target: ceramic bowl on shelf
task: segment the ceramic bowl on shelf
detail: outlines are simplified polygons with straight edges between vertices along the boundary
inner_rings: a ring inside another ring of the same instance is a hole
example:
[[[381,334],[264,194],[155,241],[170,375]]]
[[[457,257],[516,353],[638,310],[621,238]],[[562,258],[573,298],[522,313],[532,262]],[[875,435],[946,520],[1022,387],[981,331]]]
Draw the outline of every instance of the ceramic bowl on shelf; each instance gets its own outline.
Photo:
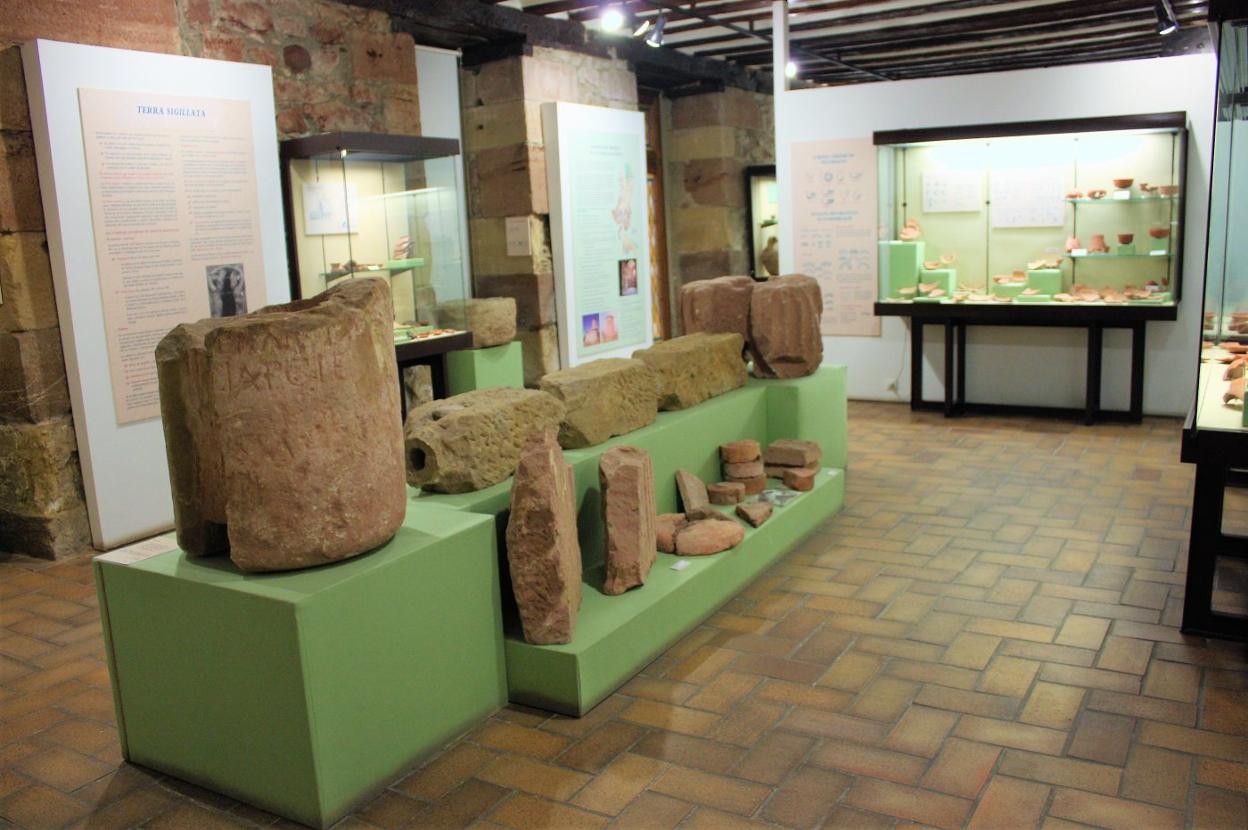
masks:
[[[1169,237],[1170,233],[1170,229],[1166,227],[1158,226],[1149,229],[1149,236],[1155,239],[1161,239]]]
[[[1124,189],[1128,188],[1133,184],[1134,180],[1133,178],[1117,178],[1112,180],[1115,187],[1119,189]]]
[[[1128,245],[1132,243],[1134,239],[1134,233],[1119,233],[1117,236],[1118,243],[1121,245]]]
[[[1101,189],[1097,188],[1088,191],[1087,196],[1092,199],[1102,199],[1107,193],[1106,189]]]
[[[1179,187],[1176,185],[1160,185],[1157,190],[1164,196],[1173,196],[1179,194]]]
[[[1084,196],[1083,192],[1078,190],[1072,190],[1065,193],[1065,198],[1069,200],[1075,200],[1082,199]]]

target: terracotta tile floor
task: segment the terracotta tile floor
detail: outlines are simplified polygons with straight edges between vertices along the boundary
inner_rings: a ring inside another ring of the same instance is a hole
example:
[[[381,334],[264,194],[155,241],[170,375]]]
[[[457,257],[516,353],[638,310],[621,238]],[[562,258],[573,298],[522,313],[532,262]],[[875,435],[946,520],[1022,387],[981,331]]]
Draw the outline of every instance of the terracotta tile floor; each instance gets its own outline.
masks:
[[[1088,428],[1053,422],[915,416],[899,405],[855,404],[851,408],[851,467],[846,508],[795,551],[583,720],[521,708],[507,709],[345,819],[341,827],[817,827],[996,827],[1227,828],[1248,826],[1248,652],[1243,646],[1180,636],[1179,622],[1192,469],[1178,462],[1178,421],[1154,418],[1142,426]],[[269,814],[120,762],[87,558],[56,564],[13,558],[0,564],[0,826],[221,827],[280,823]],[[1242,607],[1243,573],[1230,573],[1220,584],[1221,601]],[[1239,495],[1227,521],[1248,526],[1248,500]]]

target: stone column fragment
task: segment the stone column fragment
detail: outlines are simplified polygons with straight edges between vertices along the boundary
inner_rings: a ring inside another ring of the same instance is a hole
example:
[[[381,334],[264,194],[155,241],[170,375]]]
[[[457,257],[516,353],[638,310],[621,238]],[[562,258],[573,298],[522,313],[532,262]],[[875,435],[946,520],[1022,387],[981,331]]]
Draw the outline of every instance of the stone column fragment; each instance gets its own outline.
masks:
[[[643,584],[656,556],[657,544],[655,492],[651,459],[645,451],[633,446],[619,446],[606,451],[601,457],[599,469],[606,543],[606,576],[603,592],[615,596]]]
[[[707,280],[699,280],[687,283],[681,287],[679,296],[683,330],[686,335],[697,332],[718,333],[736,333],[748,340],[751,295],[756,282],[748,276],[725,276]]]
[[[750,321],[750,351],[753,361],[753,374],[760,378],[794,378],[812,374],[821,364],[823,352],[820,323],[823,306],[822,296],[817,280],[804,275],[788,275],[760,283],[754,289],[751,300]]]

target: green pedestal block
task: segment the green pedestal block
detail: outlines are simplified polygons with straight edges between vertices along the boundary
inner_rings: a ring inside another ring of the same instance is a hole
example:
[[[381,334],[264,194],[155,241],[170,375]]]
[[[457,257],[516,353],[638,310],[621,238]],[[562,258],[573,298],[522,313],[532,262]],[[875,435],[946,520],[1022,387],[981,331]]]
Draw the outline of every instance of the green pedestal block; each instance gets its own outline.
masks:
[[[1023,303],[1047,303],[1052,301],[1052,295],[1046,294],[1024,295],[1020,294],[1014,299],[1018,302]]]
[[[1010,297],[1018,297],[1027,286],[1026,283],[1013,283],[1003,284],[992,282],[990,289],[990,293],[997,296]]]
[[[729,551],[711,556],[681,557],[660,553],[645,585],[617,597],[603,595],[601,568],[587,571],[574,642],[566,645],[540,646],[525,643],[517,626],[509,626],[505,647],[511,700],[579,717],[589,710],[728,600],[842,505],[844,494],[844,472],[825,469],[818,475],[814,489],[775,511],[770,519],[758,529],[747,528],[744,541]],[[682,559],[689,564],[684,570],[674,571],[671,566]]]
[[[1137,252],[1134,242],[1129,244],[1119,244],[1115,246],[1115,254],[1118,256],[1134,256]]]
[[[1150,237],[1150,251],[1163,253],[1168,252],[1170,240],[1169,237],[1161,238],[1154,238]]]
[[[956,269],[946,268],[941,269],[923,270],[918,276],[918,283],[939,283],[939,288],[950,294],[957,289]]]
[[[1035,269],[1026,271],[1026,287],[1036,289],[1042,294],[1050,295],[1062,292],[1062,269]]]
[[[879,243],[881,279],[885,282],[881,287],[881,297],[897,297],[899,289],[916,286],[918,282],[924,254],[924,245],[922,241],[912,242],[887,241]]]
[[[495,711],[506,699],[495,531],[491,517],[411,506],[406,524],[386,546],[352,560],[317,568],[274,574],[243,574],[226,557],[196,559],[176,550],[129,564],[106,555],[94,562],[123,757],[317,828],[327,826],[411,764]]]
[[[523,388],[523,367],[521,342],[513,341],[506,344],[488,348],[453,351],[447,354],[447,395],[454,395],[479,389],[499,387]]]

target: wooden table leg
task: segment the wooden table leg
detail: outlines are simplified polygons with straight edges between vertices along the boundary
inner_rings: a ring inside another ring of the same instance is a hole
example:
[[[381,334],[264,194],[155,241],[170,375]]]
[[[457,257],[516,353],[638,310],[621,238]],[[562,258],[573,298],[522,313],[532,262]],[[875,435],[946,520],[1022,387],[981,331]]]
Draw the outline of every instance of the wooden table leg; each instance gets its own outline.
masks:
[[[960,415],[964,409],[966,402],[966,351],[967,329],[966,321],[962,320],[957,322],[956,362],[957,366],[956,377],[957,390],[956,395],[956,405]]]
[[[911,410],[920,410],[923,397],[923,374],[922,370],[923,350],[923,322],[917,318],[911,318]]]
[[[955,331],[956,323],[952,320],[946,320],[944,329],[944,417],[950,417],[954,416],[955,384]]]
[[[1100,410],[1103,346],[1103,329],[1100,323],[1093,323],[1088,326],[1087,383],[1085,406],[1085,423],[1090,425],[1094,423]]]
[[[1132,360],[1130,394],[1130,415],[1133,421],[1138,423],[1142,421],[1144,379],[1146,350],[1145,345],[1145,332],[1146,322],[1140,321],[1133,324],[1132,329]]]

